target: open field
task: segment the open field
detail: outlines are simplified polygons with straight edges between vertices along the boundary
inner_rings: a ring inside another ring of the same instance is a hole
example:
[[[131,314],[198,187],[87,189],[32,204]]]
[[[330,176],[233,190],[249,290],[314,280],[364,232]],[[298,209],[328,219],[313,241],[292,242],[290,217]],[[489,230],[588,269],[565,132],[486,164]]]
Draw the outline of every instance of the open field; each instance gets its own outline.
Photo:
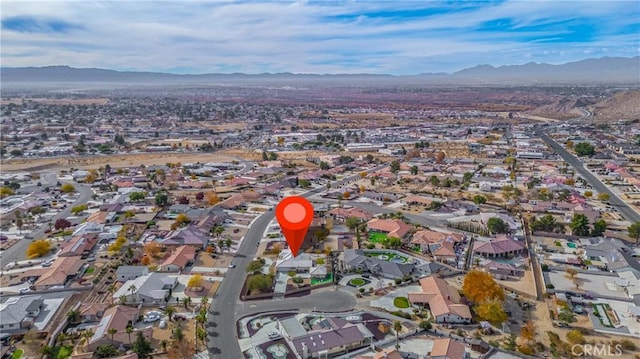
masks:
[[[211,153],[146,153],[144,154],[120,154],[101,156],[92,156],[74,157],[70,159],[66,157],[22,159],[15,159],[0,162],[0,166],[3,172],[24,171],[57,170],[68,170],[70,167],[82,169],[96,169],[104,166],[108,164],[113,168],[129,166],[137,166],[141,164],[148,165],[155,165],[179,162],[183,163],[194,162],[228,162],[234,160],[230,156]]]

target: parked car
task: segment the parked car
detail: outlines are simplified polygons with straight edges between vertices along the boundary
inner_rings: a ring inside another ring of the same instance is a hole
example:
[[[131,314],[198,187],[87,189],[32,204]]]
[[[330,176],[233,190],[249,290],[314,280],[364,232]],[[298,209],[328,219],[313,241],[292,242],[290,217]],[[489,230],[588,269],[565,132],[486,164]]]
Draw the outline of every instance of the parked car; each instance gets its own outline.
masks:
[[[234,268],[237,266],[233,263],[232,262],[229,266],[229,268]]]
[[[277,339],[281,337],[281,335],[279,333],[275,332],[270,332],[268,335],[269,339]]]

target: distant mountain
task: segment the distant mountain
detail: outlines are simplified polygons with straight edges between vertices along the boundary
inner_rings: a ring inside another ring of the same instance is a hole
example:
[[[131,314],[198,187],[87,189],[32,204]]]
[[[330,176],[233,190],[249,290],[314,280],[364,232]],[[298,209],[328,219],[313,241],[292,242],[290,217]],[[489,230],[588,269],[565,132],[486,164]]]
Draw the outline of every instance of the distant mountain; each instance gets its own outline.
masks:
[[[2,83],[69,83],[82,82],[143,84],[148,83],[173,83],[177,84],[204,83],[257,83],[261,84],[302,82],[346,84],[351,83],[433,83],[507,84],[584,83],[640,83],[640,56],[631,58],[609,57],[590,59],[558,65],[531,62],[523,65],[511,65],[495,67],[490,65],[480,65],[450,74],[442,73],[429,73],[412,76],[402,76],[363,74],[347,74],[331,75],[283,73],[250,75],[241,73],[225,74],[214,73],[210,74],[184,75],[150,72],[131,72],[92,68],[76,68],[60,66],[11,68],[0,68],[0,78]]]
[[[480,65],[453,73],[452,76],[460,79],[484,81],[502,81],[515,82],[519,81],[544,83],[551,82],[613,82],[617,83],[624,82],[640,82],[640,56],[630,58],[616,57],[606,57],[595,59],[589,59],[558,65],[531,62],[523,65],[511,65],[495,67],[490,65]]]

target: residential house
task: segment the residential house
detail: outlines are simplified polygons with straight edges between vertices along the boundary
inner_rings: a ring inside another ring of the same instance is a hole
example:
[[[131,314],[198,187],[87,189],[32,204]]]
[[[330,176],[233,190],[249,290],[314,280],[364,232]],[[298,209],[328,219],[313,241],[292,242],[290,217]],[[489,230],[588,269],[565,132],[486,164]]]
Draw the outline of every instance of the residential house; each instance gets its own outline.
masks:
[[[84,323],[91,322],[96,322],[100,320],[104,315],[105,311],[111,306],[106,303],[83,303],[78,310],[80,315],[80,321]]]
[[[124,282],[135,279],[142,276],[147,275],[149,271],[147,266],[119,266],[116,271],[116,280],[120,282]]]
[[[469,307],[461,302],[457,289],[450,286],[444,279],[431,276],[420,279],[421,293],[409,293],[408,297],[410,304],[424,305],[428,306],[436,323],[454,323],[458,324],[462,323],[466,324],[471,323],[472,317]]]
[[[473,253],[486,258],[500,258],[521,256],[525,249],[525,244],[521,241],[516,240],[506,235],[501,235],[494,238],[492,238],[487,241],[483,241],[479,240],[474,243]]]
[[[95,246],[98,242],[98,235],[94,233],[71,237],[71,240],[63,244],[62,250],[58,253],[58,257],[85,256],[89,255]]]
[[[391,193],[387,193],[372,191],[364,191],[361,195],[361,197],[367,198],[372,200],[384,202],[394,202],[398,200],[400,198],[396,195]]]
[[[159,267],[159,271],[175,272],[179,272],[185,269],[185,267],[194,263],[196,255],[196,251],[193,246],[186,245],[182,245],[184,246],[177,247],[172,253]]]
[[[413,274],[415,268],[415,264],[397,263],[373,257],[366,256],[364,250],[358,249],[346,249],[341,256],[341,264],[344,270],[359,270],[370,273],[374,275],[392,279],[400,279]]]
[[[332,209],[328,211],[328,214],[336,220],[340,222],[344,222],[348,218],[352,217],[357,218],[363,222],[371,220],[374,216],[372,214],[366,211],[360,209],[356,207],[346,208],[342,207],[338,207]]]
[[[433,341],[433,345],[430,353],[427,354],[428,357],[432,359],[465,359],[469,358],[469,354],[465,351],[465,345],[452,339],[448,338],[438,338]]]
[[[201,230],[194,224],[190,224],[185,227],[180,228],[176,230],[171,231],[158,241],[164,246],[175,248],[185,245],[191,246],[195,249],[204,249],[208,244],[210,236]]]
[[[0,332],[7,333],[22,331],[30,329],[33,325],[34,321],[39,315],[44,303],[42,297],[38,295],[29,295],[27,296],[21,296],[9,297],[6,302],[0,304]]]
[[[83,265],[83,262],[80,256],[73,256],[69,257],[58,257],[43,275],[42,274],[34,284],[35,290],[45,290],[50,289],[53,287],[62,287],[66,285],[68,281],[76,277],[81,273],[81,269]]]
[[[373,335],[363,323],[354,324],[340,318],[331,318],[325,319],[308,330],[302,325],[297,317],[293,316],[287,318],[279,319],[276,327],[282,335],[287,344],[302,358],[316,358],[332,356],[339,353],[343,353],[363,346],[371,342]]]
[[[152,328],[150,327],[143,329],[136,329],[131,333],[127,333],[126,329],[136,323],[140,314],[140,309],[136,307],[130,307],[122,305],[117,305],[106,310],[99,323],[94,329],[94,335],[88,341],[86,345],[87,351],[95,351],[100,345],[113,345],[117,347],[123,346],[130,347],[132,343],[135,339],[138,331],[142,330],[144,336],[150,339]],[[113,334],[108,333],[110,329],[115,329],[117,333]]]
[[[421,230],[414,233],[411,238],[410,244],[415,246],[419,246],[423,253],[427,253],[429,250],[429,246],[438,243],[445,241],[446,239],[450,239],[454,242],[457,243],[463,242],[465,238],[464,234],[451,232],[442,232],[430,230]]]
[[[276,268],[278,272],[285,273],[292,272],[309,274],[313,278],[325,278],[327,274],[327,268],[323,261],[324,261],[324,255],[319,255],[307,253],[300,253],[294,257],[289,249],[281,251],[277,260],[276,261]]]
[[[367,227],[368,231],[371,231],[385,234],[389,237],[393,237],[402,239],[406,237],[411,231],[413,227],[399,219],[382,219],[376,218],[367,222]]]
[[[144,305],[156,305],[165,304],[169,299],[173,290],[177,284],[177,278],[168,276],[164,273],[153,272],[135,279],[126,281],[113,295],[114,300],[118,300],[122,297],[126,303],[141,303]]]
[[[431,206],[432,200],[429,199],[422,196],[414,195],[410,195],[401,200],[407,205],[419,205],[427,207]]]

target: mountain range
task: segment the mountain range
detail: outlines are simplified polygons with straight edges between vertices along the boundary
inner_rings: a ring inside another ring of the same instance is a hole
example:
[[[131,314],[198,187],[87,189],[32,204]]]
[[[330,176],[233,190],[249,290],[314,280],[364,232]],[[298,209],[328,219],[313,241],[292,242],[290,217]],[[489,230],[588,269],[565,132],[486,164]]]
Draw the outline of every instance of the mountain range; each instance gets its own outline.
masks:
[[[224,74],[220,73],[200,74],[176,74],[153,72],[134,72],[92,68],[75,68],[67,66],[27,67],[0,68],[0,80],[2,84],[17,83],[74,83],[81,82],[104,83],[156,84],[169,83],[173,84],[236,83],[290,83],[307,81],[325,83],[371,83],[375,82],[441,84],[548,84],[571,83],[625,83],[636,84],[640,83],[640,56],[630,58],[618,57],[608,57],[589,59],[557,65],[532,62],[520,65],[509,65],[496,67],[489,65],[480,65],[452,73],[427,73],[418,75],[402,76],[367,74],[345,74],[331,75],[282,73],[248,74],[240,73]]]

